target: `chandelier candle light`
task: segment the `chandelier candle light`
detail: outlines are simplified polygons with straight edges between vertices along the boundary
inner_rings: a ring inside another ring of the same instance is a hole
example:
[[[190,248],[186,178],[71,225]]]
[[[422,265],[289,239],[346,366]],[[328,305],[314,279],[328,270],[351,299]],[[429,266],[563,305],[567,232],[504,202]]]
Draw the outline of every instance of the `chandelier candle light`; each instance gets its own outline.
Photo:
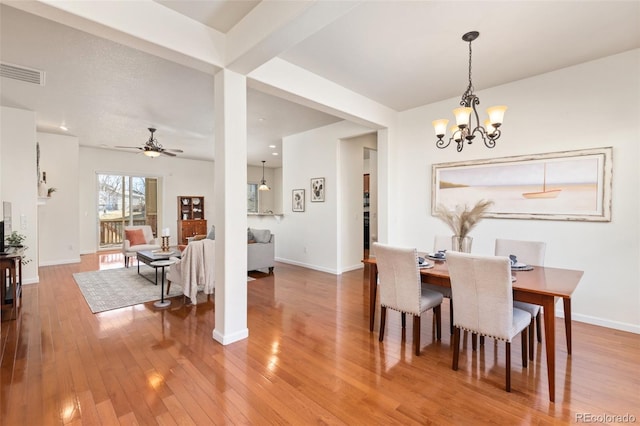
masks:
[[[481,126],[476,107],[480,102],[478,97],[473,93],[472,74],[472,50],[471,43],[479,36],[479,32],[475,31],[471,31],[462,36],[462,40],[469,43],[469,53],[468,86],[461,98],[460,107],[453,110],[456,120],[456,125],[451,128],[452,134],[448,141],[444,140],[449,120],[445,119],[439,119],[432,122],[437,138],[436,146],[441,149],[448,147],[452,140],[457,143],[457,151],[461,152],[464,146],[464,140],[470,145],[478,132],[481,136],[485,145],[489,148],[495,147],[496,141],[501,135],[499,128],[503,121],[504,113],[508,107],[504,106],[494,106],[487,109],[490,118],[485,121],[485,127]],[[471,114],[473,113],[475,117],[475,127],[471,127]]]

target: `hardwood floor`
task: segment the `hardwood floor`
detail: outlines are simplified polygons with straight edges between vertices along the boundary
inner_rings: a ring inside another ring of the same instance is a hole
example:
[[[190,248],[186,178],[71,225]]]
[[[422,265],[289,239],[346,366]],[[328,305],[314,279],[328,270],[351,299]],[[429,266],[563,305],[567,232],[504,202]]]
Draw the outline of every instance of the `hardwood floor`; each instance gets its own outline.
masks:
[[[580,413],[619,415],[629,414],[640,420],[640,335],[573,322],[573,356],[567,357],[562,321],[558,322],[556,404],[548,401],[546,366],[541,345],[535,345],[535,359],[526,370],[521,367],[519,341],[512,345],[512,393],[504,392],[504,344],[495,345],[490,339],[475,353],[471,353],[470,336],[464,336],[459,371],[451,370],[451,340],[448,334],[448,303],[442,304],[443,339],[435,341],[431,313],[422,318],[421,355],[417,358],[412,351],[411,321],[407,321],[406,340],[402,339],[399,314],[389,310],[384,343],[369,331],[367,274],[360,269],[338,276],[279,263],[273,275],[251,273],[258,279],[247,283],[249,338],[225,347],[212,340],[214,300],[187,307],[176,297],[169,309],[158,311],[149,303],[92,315],[71,273],[124,265],[120,254],[82,256],[82,263],[40,268],[40,284],[24,286],[23,307],[18,320],[2,322],[1,349],[0,423],[4,425],[231,424],[356,424],[360,425],[419,424],[551,424],[576,422]]]

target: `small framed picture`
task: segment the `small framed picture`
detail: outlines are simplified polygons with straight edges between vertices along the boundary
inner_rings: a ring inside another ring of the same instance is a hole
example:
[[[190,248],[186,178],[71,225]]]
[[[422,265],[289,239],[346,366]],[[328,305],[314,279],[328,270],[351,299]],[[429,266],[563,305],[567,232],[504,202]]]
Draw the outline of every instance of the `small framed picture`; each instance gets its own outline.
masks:
[[[292,189],[292,212],[305,212],[305,189]]]
[[[325,178],[311,178],[311,202],[325,202]]]

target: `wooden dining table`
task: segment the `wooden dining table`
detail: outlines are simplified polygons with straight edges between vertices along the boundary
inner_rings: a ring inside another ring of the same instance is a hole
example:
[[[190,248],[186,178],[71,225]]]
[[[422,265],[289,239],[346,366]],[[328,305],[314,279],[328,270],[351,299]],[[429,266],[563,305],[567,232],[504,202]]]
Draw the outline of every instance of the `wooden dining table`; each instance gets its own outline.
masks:
[[[544,333],[547,363],[548,383],[550,401],[555,402],[555,303],[558,298],[562,298],[564,309],[564,317],[568,354],[571,355],[571,296],[575,290],[583,274],[583,271],[537,266],[529,271],[512,271],[515,280],[513,284],[513,299],[515,300],[539,305],[543,307],[544,323]],[[429,261],[435,264],[433,268],[420,268],[421,282],[447,287],[451,287],[449,272],[446,261]],[[370,315],[370,331],[374,331],[374,321],[376,304],[377,284],[377,266],[375,257],[362,260],[365,265],[369,265]]]

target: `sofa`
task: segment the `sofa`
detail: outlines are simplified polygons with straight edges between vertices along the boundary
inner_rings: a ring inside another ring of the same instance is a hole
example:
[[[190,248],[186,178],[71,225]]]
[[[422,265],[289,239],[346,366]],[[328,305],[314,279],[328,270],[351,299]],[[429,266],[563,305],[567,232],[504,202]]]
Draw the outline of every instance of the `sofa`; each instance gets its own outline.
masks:
[[[250,271],[268,268],[269,274],[272,274],[275,264],[275,235],[270,232],[270,230],[265,230],[252,228],[248,228],[247,264],[247,271]]]

